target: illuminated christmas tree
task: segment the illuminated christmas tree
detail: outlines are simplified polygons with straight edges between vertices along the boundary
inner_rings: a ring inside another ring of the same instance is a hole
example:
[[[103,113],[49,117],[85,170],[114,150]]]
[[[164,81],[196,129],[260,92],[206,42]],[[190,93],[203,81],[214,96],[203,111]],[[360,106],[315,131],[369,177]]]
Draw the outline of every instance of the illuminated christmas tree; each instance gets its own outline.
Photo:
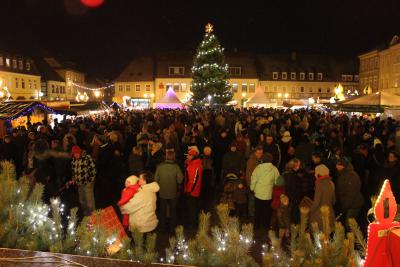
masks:
[[[193,80],[192,85],[192,94],[193,92],[192,102],[194,106],[200,106],[208,103],[211,105],[225,104],[232,99],[232,93],[228,81],[229,76],[228,69],[228,65],[224,63],[225,59],[223,51],[224,51],[217,38],[213,33],[213,26],[210,24],[206,24],[205,33],[203,40],[198,47],[196,56],[194,58],[194,63],[192,69],[192,76]]]

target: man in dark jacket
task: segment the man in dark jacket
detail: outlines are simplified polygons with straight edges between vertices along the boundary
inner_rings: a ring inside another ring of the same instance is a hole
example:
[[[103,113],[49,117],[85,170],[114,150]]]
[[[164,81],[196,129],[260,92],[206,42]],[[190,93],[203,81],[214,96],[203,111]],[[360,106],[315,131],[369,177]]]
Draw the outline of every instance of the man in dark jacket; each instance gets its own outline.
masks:
[[[230,147],[230,151],[229,151],[224,155],[222,163],[222,168],[221,177],[222,181],[223,181],[226,174],[232,172],[236,173],[240,173],[240,172],[244,173],[245,169],[245,163],[246,165],[244,154],[238,151],[237,152],[237,147],[235,142],[233,142]]]
[[[337,161],[336,165],[337,173],[337,190],[336,192],[340,207],[341,211],[344,215],[345,224],[348,229],[348,221],[351,217],[357,219],[360,210],[363,205],[364,201],[363,197],[361,193],[361,183],[359,175],[355,171],[350,163],[344,158],[342,158]]]
[[[272,155],[272,163],[275,167],[279,168],[279,167],[281,163],[281,157],[282,157],[280,148],[278,144],[276,144],[272,135],[268,134],[266,137],[266,142],[263,147],[264,151]]]

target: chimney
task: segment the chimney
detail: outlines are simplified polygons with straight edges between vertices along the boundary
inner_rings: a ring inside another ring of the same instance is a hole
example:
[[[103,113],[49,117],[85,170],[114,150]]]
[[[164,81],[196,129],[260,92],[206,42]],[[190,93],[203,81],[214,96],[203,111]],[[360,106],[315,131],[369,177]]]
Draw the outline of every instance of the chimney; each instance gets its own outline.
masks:
[[[295,51],[292,51],[291,54],[291,59],[292,61],[296,61],[297,57],[297,55]]]

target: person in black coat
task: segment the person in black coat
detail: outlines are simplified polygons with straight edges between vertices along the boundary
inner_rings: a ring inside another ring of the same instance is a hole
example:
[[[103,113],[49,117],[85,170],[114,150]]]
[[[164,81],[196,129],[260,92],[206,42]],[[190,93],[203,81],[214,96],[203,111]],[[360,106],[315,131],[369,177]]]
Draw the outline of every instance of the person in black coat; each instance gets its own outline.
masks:
[[[221,177],[225,177],[226,174],[230,172],[240,173],[244,173],[245,171],[246,163],[244,155],[241,152],[237,151],[236,143],[234,142],[233,142],[230,147],[230,151],[229,151],[225,154],[223,158],[222,165]]]
[[[385,163],[381,176],[381,180],[383,181],[387,178],[390,182],[392,191],[397,203],[400,203],[400,169],[399,154],[395,151],[390,151],[388,154],[387,160]]]
[[[264,144],[263,146],[264,152],[266,152],[272,155],[272,163],[275,167],[279,168],[281,161],[282,157],[280,147],[277,143],[276,144],[273,137],[271,134],[267,134],[265,139],[266,139]]]

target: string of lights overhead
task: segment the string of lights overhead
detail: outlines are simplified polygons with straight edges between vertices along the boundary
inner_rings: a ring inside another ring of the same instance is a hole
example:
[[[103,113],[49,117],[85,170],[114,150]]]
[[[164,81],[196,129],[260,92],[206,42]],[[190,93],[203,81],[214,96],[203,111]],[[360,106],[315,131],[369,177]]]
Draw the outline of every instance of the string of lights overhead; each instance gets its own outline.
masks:
[[[71,81],[69,83],[74,86],[79,88],[85,90],[95,91],[104,90],[114,87],[114,84],[111,84],[106,86],[93,88],[81,85]]]

